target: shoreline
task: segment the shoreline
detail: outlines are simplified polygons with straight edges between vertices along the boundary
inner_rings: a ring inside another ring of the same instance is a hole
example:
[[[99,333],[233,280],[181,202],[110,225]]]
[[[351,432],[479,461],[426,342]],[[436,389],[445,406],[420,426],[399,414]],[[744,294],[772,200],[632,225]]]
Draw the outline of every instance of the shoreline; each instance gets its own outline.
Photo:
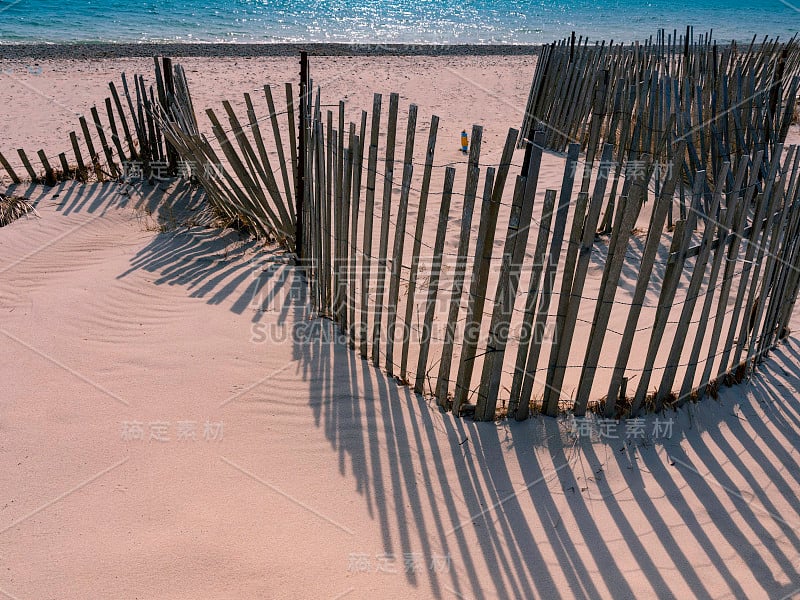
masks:
[[[307,43],[141,43],[79,42],[75,43],[24,43],[16,44],[0,43],[0,60],[12,60],[21,58],[48,59],[90,59],[150,57],[156,55],[164,55],[177,58],[196,57],[216,58],[231,57],[277,57],[296,56],[302,49],[312,56],[534,56],[539,54],[543,45],[495,44],[419,44]]]

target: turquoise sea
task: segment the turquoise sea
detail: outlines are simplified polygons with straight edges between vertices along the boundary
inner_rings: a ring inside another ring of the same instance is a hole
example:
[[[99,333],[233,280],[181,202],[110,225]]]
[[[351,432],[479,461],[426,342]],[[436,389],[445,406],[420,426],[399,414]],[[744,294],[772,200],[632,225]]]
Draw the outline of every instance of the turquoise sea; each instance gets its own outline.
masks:
[[[257,42],[422,43],[541,44],[568,35],[573,30],[592,39],[640,40],[654,34],[658,28],[685,30],[686,25],[694,25],[696,33],[712,29],[715,39],[749,41],[754,34],[789,37],[800,29],[800,0],[508,0],[150,0],[140,1],[108,0],[0,0],[0,42]]]

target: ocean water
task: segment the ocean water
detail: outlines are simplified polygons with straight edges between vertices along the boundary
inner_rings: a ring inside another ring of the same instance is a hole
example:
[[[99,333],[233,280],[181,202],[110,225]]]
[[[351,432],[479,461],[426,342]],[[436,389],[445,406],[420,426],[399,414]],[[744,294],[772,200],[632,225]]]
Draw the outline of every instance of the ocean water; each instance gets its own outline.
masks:
[[[696,33],[712,29],[715,39],[749,41],[754,34],[789,37],[800,29],[800,0],[479,0],[153,0],[135,1],[113,0],[0,0],[0,42],[228,42],[302,42],[447,44],[460,43],[502,44],[506,43],[541,44],[569,35],[573,30],[592,39],[643,40],[660,29],[684,31],[687,25],[694,25]]]

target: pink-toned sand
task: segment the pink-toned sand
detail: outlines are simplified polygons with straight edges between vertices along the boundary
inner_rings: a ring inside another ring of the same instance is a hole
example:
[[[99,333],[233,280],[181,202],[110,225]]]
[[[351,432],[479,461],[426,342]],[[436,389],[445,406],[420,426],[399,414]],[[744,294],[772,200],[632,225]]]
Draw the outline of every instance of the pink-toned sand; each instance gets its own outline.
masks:
[[[362,361],[343,344],[303,343],[310,321],[299,275],[281,252],[265,250],[233,233],[201,227],[200,195],[178,183],[157,187],[67,183],[55,188],[17,186],[14,191],[34,199],[39,214],[0,230],[0,594],[13,598],[630,598],[634,597],[791,598],[800,595],[800,407],[800,343],[794,335],[774,352],[750,383],[722,391],[721,397],[646,420],[643,436],[575,439],[568,420],[543,418],[491,424],[455,419]],[[330,101],[346,96],[349,110],[370,109],[373,92],[401,91],[401,107],[416,101],[422,114],[442,117],[440,161],[463,160],[455,143],[460,130],[482,122],[487,161],[498,156],[508,127],[520,125],[534,57],[362,58],[314,58],[311,71]],[[0,63],[10,74],[0,75],[0,147],[61,151],[78,114],[106,96],[106,84],[123,70],[149,72],[149,59],[118,59],[99,62],[44,61],[41,75],[20,75],[24,62]],[[198,110],[295,77],[295,59],[184,59]],[[547,156],[543,186],[560,187],[562,158]]]

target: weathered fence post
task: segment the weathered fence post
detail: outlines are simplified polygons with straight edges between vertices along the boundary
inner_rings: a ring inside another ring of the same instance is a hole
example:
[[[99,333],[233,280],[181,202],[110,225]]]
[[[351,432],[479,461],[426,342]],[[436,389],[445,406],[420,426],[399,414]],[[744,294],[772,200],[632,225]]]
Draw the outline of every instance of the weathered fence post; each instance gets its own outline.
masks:
[[[303,237],[303,217],[304,203],[306,151],[305,144],[305,135],[307,115],[308,111],[306,97],[308,93],[308,59],[307,52],[301,50],[300,63],[300,95],[299,118],[297,177],[295,185],[296,209],[296,226],[295,245],[298,258],[302,259]]]

